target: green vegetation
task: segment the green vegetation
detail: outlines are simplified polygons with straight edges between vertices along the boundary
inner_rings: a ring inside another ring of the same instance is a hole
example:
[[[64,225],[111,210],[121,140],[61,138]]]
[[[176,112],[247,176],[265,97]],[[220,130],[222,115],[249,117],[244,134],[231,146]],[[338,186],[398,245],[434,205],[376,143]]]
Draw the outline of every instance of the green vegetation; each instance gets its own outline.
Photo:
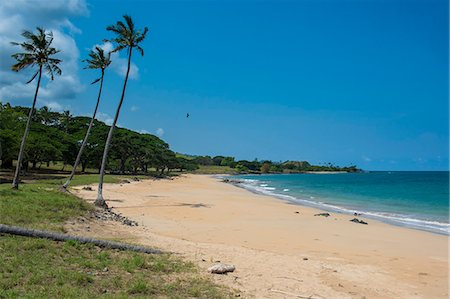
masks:
[[[96,46],[96,51],[90,51],[89,55],[90,59],[83,60],[88,63],[87,64],[86,68],[91,69],[101,69],[101,77],[95,80],[90,84],[94,84],[100,81],[99,91],[94,111],[87,130],[79,150],[76,158],[74,164],[71,174],[67,180],[62,186],[66,190],[75,174],[77,168],[81,160],[81,157],[88,140],[92,128],[94,123],[100,101],[101,97],[104,78],[105,73],[105,69],[111,64],[110,56],[111,54],[109,53],[105,56],[104,50]]]
[[[313,165],[305,161],[274,162],[266,160],[257,160],[251,161],[243,160],[235,161],[234,157],[215,156],[193,156],[177,154],[170,150],[169,145],[159,138],[150,134],[143,134],[123,128],[116,128],[112,141],[107,170],[114,174],[147,174],[158,175],[167,174],[171,171],[187,171],[206,174],[265,173],[295,173],[313,171],[341,171],[354,172],[359,170],[355,166],[345,167],[335,166],[329,163],[321,166]],[[67,111],[60,113],[50,111],[47,107],[43,107],[34,113],[30,131],[29,140],[25,149],[23,166],[24,170],[46,169],[56,171],[66,170],[70,171],[75,160],[90,121],[89,117],[74,117]],[[19,132],[24,128],[29,108],[19,107],[13,107],[9,104],[0,104],[0,143],[2,151],[1,156],[3,169],[12,168],[14,160],[20,145],[20,139]],[[91,171],[99,172],[105,139],[110,127],[101,121],[94,120],[92,131],[88,139],[80,161],[81,167],[77,169],[82,172]]]
[[[100,173],[98,185],[98,192],[97,197],[94,203],[96,206],[103,207],[107,206],[102,194],[103,188],[103,179],[106,169],[106,165],[114,131],[119,115],[124,98],[131,65],[131,59],[134,48],[136,50],[144,57],[144,50],[139,44],[144,40],[148,31],[147,27],[144,28],[143,32],[135,28],[134,24],[131,17],[127,15],[123,15],[125,22],[117,21],[115,25],[111,25],[106,28],[109,31],[115,34],[115,37],[107,41],[114,44],[114,48],[110,53],[119,52],[125,49],[128,57],[127,69],[121,94],[121,96],[115,115],[114,119],[109,131],[103,153]]]
[[[17,160],[18,161],[13,180],[12,188],[18,189],[20,170],[26,143],[29,134],[30,124],[36,103],[41,81],[43,70],[49,75],[52,81],[54,78],[54,74],[61,75],[61,70],[57,65],[62,61],[52,57],[60,51],[50,46],[53,41],[53,36],[52,32],[46,33],[44,29],[37,27],[37,33],[35,34],[26,30],[21,35],[27,40],[22,43],[12,42],[13,45],[20,46],[22,51],[11,56],[17,61],[11,68],[14,71],[18,72],[29,67],[38,67],[38,69],[27,83],[31,83],[38,76],[32,107],[29,111],[27,121],[23,135]]]
[[[235,161],[235,157],[230,157],[218,156],[214,157],[208,156],[190,156],[189,158],[191,162],[199,165],[199,169],[195,172],[208,174],[215,173],[227,173],[231,174],[242,173],[252,173],[256,174],[265,173],[299,173],[315,171],[335,171],[356,172],[360,170],[356,166],[342,167],[336,166],[330,163],[323,165],[312,165],[306,161],[297,161],[275,162],[268,160],[258,160],[256,159],[252,161],[243,160]]]
[[[28,141],[24,151],[23,170],[35,170],[41,168],[43,164],[48,167],[56,162],[60,162],[61,168],[58,170],[70,169],[74,162],[91,119],[87,117],[74,117],[67,111],[60,113],[50,111],[46,106],[33,113]],[[148,134],[142,134],[123,128],[116,128],[112,141],[108,169],[112,173],[118,173],[122,174],[129,173],[135,174],[140,173],[147,173],[151,170],[157,171],[160,175],[175,169],[184,170],[197,168],[191,161],[181,157],[177,158],[174,152],[169,149],[169,145],[154,135]],[[24,129],[28,114],[30,109],[18,106],[14,107],[7,103],[3,105],[0,101],[0,143],[2,151],[0,151],[1,167],[5,169],[12,169],[20,144],[20,132]],[[92,132],[87,140],[86,146],[81,158],[79,171],[85,172],[88,168],[99,171],[106,137],[110,128],[105,123],[95,120],[93,124]]]
[[[131,296],[148,297],[181,298],[232,298],[231,294],[224,289],[214,284],[209,280],[201,277],[194,265],[184,262],[169,255],[149,255],[100,249],[94,246],[79,244],[75,242],[55,242],[47,240],[12,236],[1,236],[0,241],[0,246],[2,250],[0,262],[0,298],[26,297],[31,298],[81,298],[104,297],[126,298]]]
[[[74,242],[56,242],[48,240],[6,235],[0,235],[0,298],[26,297],[31,298],[67,298],[112,297],[117,298],[144,297],[185,298],[191,297],[206,298],[232,298],[232,292],[216,285],[199,273],[196,266],[167,254],[159,255],[152,255],[104,249],[91,245]],[[0,185],[0,220],[5,224],[63,232],[63,223],[72,218],[84,215],[94,207],[69,194],[58,192],[61,180],[51,179],[23,185],[20,191],[10,189],[9,185]],[[97,175],[76,176],[72,183],[74,185],[94,182],[98,179]],[[115,176],[106,176],[105,181],[116,181],[125,177]]]
[[[234,169],[228,166],[205,165],[200,165],[198,169],[194,171],[194,173],[201,174],[238,174],[239,172],[235,167]]]

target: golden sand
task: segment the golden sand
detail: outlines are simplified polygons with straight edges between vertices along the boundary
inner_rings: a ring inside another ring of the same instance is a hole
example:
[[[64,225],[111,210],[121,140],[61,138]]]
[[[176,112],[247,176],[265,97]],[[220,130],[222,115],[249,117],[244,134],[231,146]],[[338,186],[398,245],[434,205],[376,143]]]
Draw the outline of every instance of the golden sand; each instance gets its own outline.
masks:
[[[127,227],[117,223],[101,222],[92,223],[90,233],[75,227],[68,228],[76,233],[123,238],[168,251],[179,253],[198,264],[205,270],[216,261],[234,264],[237,271],[228,275],[213,275],[216,281],[240,290],[245,297],[268,298],[291,298],[315,295],[311,298],[448,298],[448,237],[431,233],[393,226],[362,217],[369,225],[350,222],[354,215],[331,213],[331,217],[313,216],[323,211],[288,203],[272,197],[255,194],[243,189],[224,183],[213,177],[201,175],[184,175],[173,180],[149,180],[127,184],[105,184],[104,194],[109,206],[140,224],[140,227]],[[93,202],[97,193],[77,188],[76,193],[81,197]]]

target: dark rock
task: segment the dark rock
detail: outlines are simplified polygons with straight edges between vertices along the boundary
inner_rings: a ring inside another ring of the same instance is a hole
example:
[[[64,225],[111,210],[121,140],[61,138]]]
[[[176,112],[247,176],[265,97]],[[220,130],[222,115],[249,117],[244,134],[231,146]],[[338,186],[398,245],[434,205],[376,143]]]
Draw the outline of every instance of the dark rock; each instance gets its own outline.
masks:
[[[299,214],[299,212],[297,211],[294,212],[297,214]]]
[[[318,213],[320,214],[316,214],[313,216],[319,216],[328,217],[331,215],[328,213]]]
[[[367,225],[368,223],[362,220],[356,219],[358,218],[353,218],[353,219],[349,221],[353,222]]]
[[[93,191],[92,187],[88,186],[86,186],[82,188],[82,190],[91,191]]]
[[[124,225],[133,226],[138,226],[138,223],[125,217],[120,214],[113,212],[111,208],[106,208],[108,209],[98,209],[92,212],[91,214],[91,218],[94,218],[98,220],[105,221],[115,221],[120,222]]]

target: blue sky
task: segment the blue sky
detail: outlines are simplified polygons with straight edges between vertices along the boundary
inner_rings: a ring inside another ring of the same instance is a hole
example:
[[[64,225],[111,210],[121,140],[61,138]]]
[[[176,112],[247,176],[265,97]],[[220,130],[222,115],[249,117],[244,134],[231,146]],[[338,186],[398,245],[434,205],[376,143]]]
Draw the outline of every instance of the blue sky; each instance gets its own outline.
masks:
[[[96,76],[95,72],[83,70],[81,61],[95,44],[104,45],[102,40],[112,36],[104,28],[120,19],[123,14],[130,14],[138,27],[148,26],[150,31],[143,45],[145,56],[132,58],[134,65],[119,124],[137,131],[159,134],[177,152],[206,155],[230,155],[240,159],[307,160],[313,163],[331,162],[340,165],[354,164],[369,170],[448,170],[449,119],[449,60],[448,1],[437,0],[409,1],[404,0],[232,1],[68,1],[62,6],[51,2],[36,8],[32,1],[7,1],[3,4],[4,22],[17,29],[21,25],[35,27],[39,22],[56,33],[67,62],[65,76],[45,85],[40,104],[51,106],[54,110],[69,109],[76,115],[89,115],[93,109],[97,87],[88,84]],[[108,121],[113,116],[120,94],[125,55],[116,56],[107,77],[99,118]],[[0,98],[16,104],[30,105],[31,98],[17,82],[23,77],[12,77],[7,70],[9,62],[5,58],[0,65]],[[0,42],[5,56],[12,51],[5,41],[16,40],[4,23],[0,33]]]

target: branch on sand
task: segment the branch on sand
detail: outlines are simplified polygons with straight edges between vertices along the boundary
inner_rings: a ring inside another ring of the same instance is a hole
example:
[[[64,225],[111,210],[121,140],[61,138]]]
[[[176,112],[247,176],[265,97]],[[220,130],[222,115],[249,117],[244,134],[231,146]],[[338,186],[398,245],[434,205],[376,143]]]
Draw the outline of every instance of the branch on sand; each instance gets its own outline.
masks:
[[[140,252],[150,254],[159,254],[163,253],[160,250],[148,248],[143,246],[139,246],[127,244],[116,242],[84,237],[74,236],[40,230],[30,229],[19,227],[11,226],[0,224],[0,234],[7,234],[38,238],[44,238],[56,241],[74,241],[85,244],[89,243],[100,247],[130,251]]]

